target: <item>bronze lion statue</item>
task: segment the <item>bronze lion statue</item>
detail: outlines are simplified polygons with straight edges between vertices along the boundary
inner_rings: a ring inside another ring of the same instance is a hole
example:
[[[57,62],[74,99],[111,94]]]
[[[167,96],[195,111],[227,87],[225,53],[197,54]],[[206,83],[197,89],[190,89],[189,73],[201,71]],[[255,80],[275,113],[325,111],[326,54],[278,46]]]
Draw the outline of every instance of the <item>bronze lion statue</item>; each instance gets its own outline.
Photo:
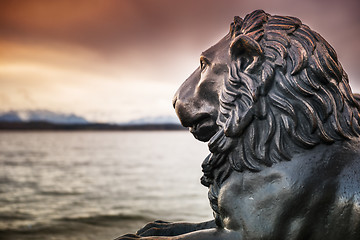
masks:
[[[202,163],[203,171],[202,184],[209,188],[209,198],[215,220],[203,223],[170,223],[159,221],[147,225],[136,234],[126,235],[118,239],[129,239],[246,240],[251,239],[278,240],[282,239],[313,240],[360,240],[360,112],[359,96],[352,93],[347,76],[337,58],[335,51],[322,37],[296,18],[284,16],[272,16],[260,10],[248,14],[245,18],[235,17],[228,34],[215,45],[203,52],[200,58],[200,65],[178,90],[173,101],[176,112],[183,125],[199,140],[208,142],[210,154]]]

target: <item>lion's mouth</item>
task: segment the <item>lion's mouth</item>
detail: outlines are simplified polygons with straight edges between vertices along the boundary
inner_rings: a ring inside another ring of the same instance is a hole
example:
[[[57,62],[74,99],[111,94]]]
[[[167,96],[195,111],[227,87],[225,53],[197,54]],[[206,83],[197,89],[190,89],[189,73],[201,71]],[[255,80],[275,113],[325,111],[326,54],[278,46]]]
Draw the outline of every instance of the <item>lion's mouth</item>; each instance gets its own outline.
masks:
[[[192,126],[190,128],[189,126],[189,131],[193,134],[195,138],[201,141],[205,142],[209,141],[214,134],[218,131],[218,127],[214,119],[207,115],[208,116],[203,116],[199,117],[196,121],[194,121]]]

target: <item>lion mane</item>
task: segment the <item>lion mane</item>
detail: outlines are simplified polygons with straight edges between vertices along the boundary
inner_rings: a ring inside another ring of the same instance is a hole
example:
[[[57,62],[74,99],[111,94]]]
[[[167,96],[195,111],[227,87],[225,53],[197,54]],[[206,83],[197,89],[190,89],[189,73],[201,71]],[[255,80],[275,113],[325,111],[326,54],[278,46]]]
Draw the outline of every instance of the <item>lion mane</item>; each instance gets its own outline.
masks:
[[[259,10],[248,15],[243,19],[236,17],[230,27],[230,36],[234,39],[239,36],[246,38],[249,44],[256,49],[256,55],[245,55],[239,59],[234,59],[229,67],[229,78],[224,83],[220,96],[220,111],[217,122],[222,128],[209,142],[210,154],[203,163],[203,170],[202,185],[210,186],[209,199],[216,214],[217,191],[232,171],[260,171],[265,167],[269,167],[278,162],[291,160],[293,155],[306,149],[310,149],[320,144],[331,144],[337,141],[349,140],[360,135],[360,106],[351,91],[347,76],[338,60],[334,49],[318,34],[305,25],[298,18],[278,16],[271,16],[263,11]]]

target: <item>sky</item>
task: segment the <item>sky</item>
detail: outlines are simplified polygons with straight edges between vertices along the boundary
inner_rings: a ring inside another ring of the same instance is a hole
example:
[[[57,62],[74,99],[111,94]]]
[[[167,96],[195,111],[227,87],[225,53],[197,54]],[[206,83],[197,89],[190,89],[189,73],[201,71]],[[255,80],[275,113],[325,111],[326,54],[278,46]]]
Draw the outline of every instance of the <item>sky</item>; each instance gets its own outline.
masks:
[[[15,110],[31,110],[40,109],[80,115],[92,121],[107,122],[124,122],[140,118],[162,116],[176,116],[171,104],[172,98],[177,89],[199,64],[199,57],[202,52],[214,44],[228,32],[230,23],[236,15],[242,17],[256,9],[262,9],[271,14],[293,16],[300,18],[302,22],[321,34],[336,50],[341,63],[348,74],[353,91],[360,93],[360,70],[358,62],[360,54],[360,2],[356,0],[271,0],[224,0],[220,1],[192,0],[65,0],[59,1],[37,0],[1,0],[0,5],[0,111]]]

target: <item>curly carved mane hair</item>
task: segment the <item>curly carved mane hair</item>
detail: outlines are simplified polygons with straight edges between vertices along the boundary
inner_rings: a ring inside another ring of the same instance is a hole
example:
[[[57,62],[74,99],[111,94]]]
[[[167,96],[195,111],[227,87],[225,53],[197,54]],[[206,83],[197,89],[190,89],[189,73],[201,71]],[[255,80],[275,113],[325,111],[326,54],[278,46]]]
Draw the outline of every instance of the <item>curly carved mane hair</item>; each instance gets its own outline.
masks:
[[[290,160],[293,155],[303,149],[310,149],[320,144],[331,144],[337,141],[349,140],[360,135],[360,106],[351,91],[347,76],[337,58],[335,51],[320,35],[301,23],[298,18],[279,16],[272,16],[259,10],[248,15],[243,19],[236,17],[231,25],[229,34],[233,39],[244,34],[260,52],[258,57],[242,57],[237,60],[233,60],[229,69],[229,79],[224,84],[220,98],[220,115],[217,123],[223,127],[209,142],[209,148],[211,153],[203,163],[204,176],[201,181],[206,187],[216,182],[218,186],[227,178],[232,171],[261,171],[265,166],[269,167],[278,162]],[[249,67],[243,70],[244,61]],[[212,196],[217,194],[209,192],[210,201]]]

